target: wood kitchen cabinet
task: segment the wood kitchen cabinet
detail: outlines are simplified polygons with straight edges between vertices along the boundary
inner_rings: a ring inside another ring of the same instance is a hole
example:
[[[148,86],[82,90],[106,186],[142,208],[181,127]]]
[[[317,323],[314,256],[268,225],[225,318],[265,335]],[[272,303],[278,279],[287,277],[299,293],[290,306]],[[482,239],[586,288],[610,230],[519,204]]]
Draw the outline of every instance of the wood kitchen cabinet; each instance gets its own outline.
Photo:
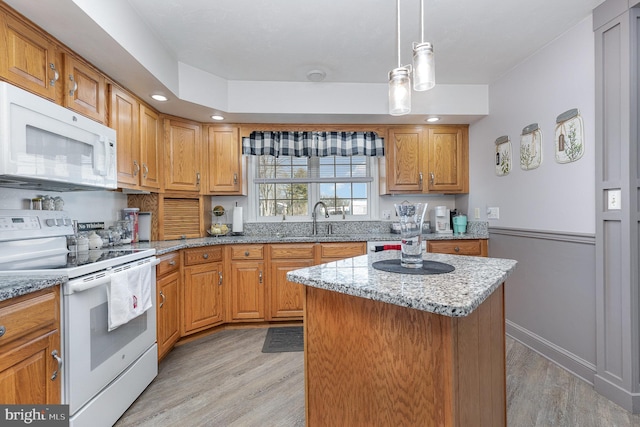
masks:
[[[158,360],[161,360],[173,347],[180,337],[180,312],[179,308],[180,274],[180,259],[179,252],[172,252],[159,257],[159,263],[156,267],[156,288],[157,296],[156,300],[157,322],[157,330]]]
[[[302,318],[303,312],[304,286],[287,280],[286,273],[292,270],[307,267],[314,265],[314,243],[306,244],[278,244],[270,245],[269,283],[267,295],[267,320],[292,319]]]
[[[164,165],[165,169],[164,182],[164,189],[170,191],[186,191],[199,193],[201,189],[203,152],[201,142],[201,128],[199,123],[173,118],[164,118],[164,152],[165,158]]]
[[[117,161],[118,187],[156,191],[160,190],[160,172],[161,146],[160,142],[161,128],[158,114],[141,103],[128,92],[113,84],[109,84],[109,125],[117,131]]]
[[[61,390],[62,378],[60,370],[63,356],[60,344],[60,290],[58,286],[0,302],[0,326],[3,332],[0,338],[0,401],[4,404],[61,404]]]
[[[320,243],[316,255],[316,264],[320,264],[358,256],[367,254],[366,242],[338,242],[334,243]]]
[[[248,321],[265,320],[265,288],[267,279],[265,270],[264,253],[265,245],[235,245],[228,247],[230,263],[231,278],[230,295],[230,317],[232,321]]]
[[[64,106],[99,122],[102,123],[107,123],[106,108],[106,80],[104,75],[85,62],[68,53],[64,53],[64,79],[65,83],[64,100]]]
[[[62,75],[61,68],[56,55],[57,46],[39,30],[16,18],[10,14],[0,10],[0,76],[5,80],[45,98],[56,101],[56,86],[61,84],[60,79]]]
[[[207,136],[207,174],[208,182],[207,193],[213,195],[246,195],[246,181],[244,178],[245,169],[244,165],[246,160],[242,155],[241,143],[239,135],[239,128],[235,126],[209,126]]]
[[[445,125],[441,126],[423,126],[389,127],[387,138],[384,165],[380,184],[382,193],[386,194],[459,193],[468,193],[468,125]]]
[[[454,239],[452,240],[427,240],[427,252],[447,254],[460,255],[482,256],[484,257],[488,256],[488,239]]]
[[[194,249],[184,249],[183,254],[184,276],[183,291],[183,322],[181,334],[186,335],[203,330],[221,323],[225,320],[223,309],[223,288],[224,282],[223,249],[220,245]]]

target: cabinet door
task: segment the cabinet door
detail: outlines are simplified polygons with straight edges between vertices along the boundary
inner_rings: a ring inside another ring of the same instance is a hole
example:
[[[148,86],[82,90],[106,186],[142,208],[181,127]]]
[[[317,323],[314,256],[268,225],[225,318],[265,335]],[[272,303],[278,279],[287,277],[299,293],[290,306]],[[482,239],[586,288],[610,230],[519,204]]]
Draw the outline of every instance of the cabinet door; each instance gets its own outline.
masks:
[[[66,78],[65,103],[66,107],[102,123],[106,123],[106,85],[105,78],[102,74],[85,63],[68,54],[65,54],[65,74]]]
[[[59,67],[56,62],[55,56],[56,48],[54,44],[41,33],[10,16],[0,12],[0,76],[10,82],[25,89],[54,101],[56,97],[55,85],[60,76]]]
[[[264,262],[260,261],[238,261],[231,263],[232,276],[231,279],[231,316],[233,320],[264,320],[264,286],[265,288]]]
[[[421,193],[424,189],[423,182],[424,174],[422,162],[422,157],[424,140],[422,128],[413,128],[389,128],[386,148],[387,186],[389,192]]]
[[[432,192],[459,193],[468,193],[468,127],[454,126],[435,126],[428,128],[428,190]]]
[[[269,319],[303,317],[304,286],[300,284],[288,281],[286,277],[287,272],[300,268],[309,267],[315,263],[310,259],[308,260],[272,260],[270,264],[270,277],[269,288],[270,292]]]
[[[488,241],[485,239],[471,239],[469,240],[431,240],[427,241],[427,252],[460,255],[483,256],[488,256]]]
[[[60,340],[59,332],[57,329],[49,333],[31,340],[10,351],[3,353],[0,359],[0,401],[4,404],[59,404],[61,400],[61,386],[62,376],[57,361],[52,355],[55,350],[58,357],[62,357],[59,344]]]
[[[158,358],[162,359],[166,354],[170,350],[180,337],[178,291],[179,293],[179,272],[175,271],[157,280],[157,328]]]
[[[221,323],[224,319],[222,308],[223,263],[219,262],[215,262],[186,268],[184,271],[184,303],[183,312],[185,333],[193,332]]]
[[[161,187],[161,168],[162,160],[161,127],[159,115],[154,111],[141,104],[140,107],[140,153],[141,167],[140,184],[143,188],[151,190],[159,190]]]
[[[199,192],[201,179],[201,162],[202,158],[200,125],[196,123],[171,119],[165,120],[165,139],[164,143],[165,163],[165,189],[169,190],[188,191]]]
[[[208,131],[208,151],[207,155],[208,167],[207,173],[208,177],[208,193],[213,194],[230,195],[234,194],[239,195],[243,195],[243,158],[241,152],[241,146],[239,138],[239,129],[236,127],[220,128],[216,127],[210,127]]]
[[[139,131],[139,106],[137,100],[128,93],[114,85],[110,85],[110,116],[109,125],[117,131],[117,161],[118,187],[137,188],[139,183],[139,176],[141,171]]]
[[[318,263],[325,263],[367,254],[366,243],[362,242],[345,242],[343,243],[324,243],[320,244],[319,256]]]

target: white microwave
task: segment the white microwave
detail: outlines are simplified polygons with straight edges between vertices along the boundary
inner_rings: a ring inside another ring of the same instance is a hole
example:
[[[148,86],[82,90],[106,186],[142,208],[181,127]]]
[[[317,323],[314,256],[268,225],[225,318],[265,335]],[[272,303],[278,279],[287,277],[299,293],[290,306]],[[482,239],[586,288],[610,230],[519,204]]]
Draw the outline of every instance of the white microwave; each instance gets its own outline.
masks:
[[[5,82],[0,82],[0,187],[24,188],[57,191],[117,189],[116,157],[116,131],[54,103]]]

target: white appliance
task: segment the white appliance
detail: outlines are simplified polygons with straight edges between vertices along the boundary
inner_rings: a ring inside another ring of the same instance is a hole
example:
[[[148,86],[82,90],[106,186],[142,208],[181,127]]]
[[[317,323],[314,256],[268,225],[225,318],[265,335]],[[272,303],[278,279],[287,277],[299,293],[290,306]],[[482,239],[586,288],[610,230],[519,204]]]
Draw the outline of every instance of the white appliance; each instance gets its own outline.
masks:
[[[431,213],[431,223],[434,228],[436,234],[452,234],[453,232],[450,225],[451,220],[450,215],[450,210],[445,206],[436,206]]]
[[[116,131],[110,128],[54,103],[5,82],[0,82],[0,167],[0,186],[6,187],[58,191],[113,189],[117,188]]]
[[[0,285],[4,275],[19,275],[50,274],[69,278],[62,288],[61,318],[63,398],[62,403],[69,405],[71,427],[111,427],[157,375],[156,315],[155,298],[155,249],[116,248],[108,250],[92,250],[85,253],[68,253],[66,246],[66,235],[73,233],[72,221],[64,211],[0,210]],[[150,288],[152,307],[109,333],[108,326],[107,288],[110,284],[112,275],[126,269],[151,267],[144,284]]]

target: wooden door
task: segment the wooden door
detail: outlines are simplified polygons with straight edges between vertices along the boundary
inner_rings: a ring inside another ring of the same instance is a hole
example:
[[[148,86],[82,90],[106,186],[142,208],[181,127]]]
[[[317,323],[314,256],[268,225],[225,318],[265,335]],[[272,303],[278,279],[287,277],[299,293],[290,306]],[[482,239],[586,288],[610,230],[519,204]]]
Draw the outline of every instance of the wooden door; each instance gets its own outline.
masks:
[[[140,181],[141,165],[140,156],[139,123],[139,103],[130,94],[114,85],[110,85],[110,115],[109,126],[115,129],[117,133],[117,165],[118,187],[131,188],[137,188]]]
[[[231,316],[233,320],[264,320],[264,288],[265,286],[264,261],[238,261],[231,263],[232,276],[231,279]]]
[[[190,332],[215,325],[222,322],[224,318],[222,310],[222,284],[223,264],[220,262],[214,262],[185,268],[184,281],[184,326],[185,332]]]
[[[162,133],[159,115],[153,110],[142,104],[140,106],[140,123],[139,127],[140,133],[140,152],[141,168],[140,183],[141,187],[151,190],[158,190],[161,188],[162,170],[162,157],[163,153],[161,139]]]
[[[168,118],[165,122],[165,139],[164,143],[165,167],[165,190],[172,190],[198,192],[200,191],[202,158],[200,125],[196,123]]]
[[[468,193],[468,128],[464,126],[433,126],[428,128],[428,188],[429,192]]]
[[[179,301],[178,297],[180,276],[178,270],[157,280],[157,328],[158,358],[162,359],[169,350],[170,350],[180,337],[179,316]]]
[[[62,73],[56,59],[56,46],[44,34],[25,24],[10,15],[0,12],[0,76],[10,82],[18,86],[51,100],[56,100],[56,91],[55,87]]]
[[[65,106],[77,112],[102,123],[106,123],[106,84],[104,75],[84,62],[76,58],[69,54],[65,54],[65,77],[66,84],[65,97]]]
[[[208,177],[208,192],[211,194],[218,194],[227,195],[236,194],[241,195],[243,187],[241,146],[239,138],[239,129],[236,127],[228,127],[224,128],[216,127],[210,127],[208,131],[208,151],[207,155],[208,167],[207,173]]]
[[[407,128],[391,128],[388,132],[388,138],[386,146],[387,187],[389,192],[421,193],[425,187],[423,186],[424,172],[422,162],[423,145],[424,143],[423,132],[421,128],[411,127]]]
[[[269,288],[270,292],[269,316],[271,319],[284,318],[301,318],[303,313],[304,285],[288,281],[285,273],[300,268],[309,267],[314,264],[313,260],[310,259],[306,260],[272,260],[270,264],[270,277]]]

